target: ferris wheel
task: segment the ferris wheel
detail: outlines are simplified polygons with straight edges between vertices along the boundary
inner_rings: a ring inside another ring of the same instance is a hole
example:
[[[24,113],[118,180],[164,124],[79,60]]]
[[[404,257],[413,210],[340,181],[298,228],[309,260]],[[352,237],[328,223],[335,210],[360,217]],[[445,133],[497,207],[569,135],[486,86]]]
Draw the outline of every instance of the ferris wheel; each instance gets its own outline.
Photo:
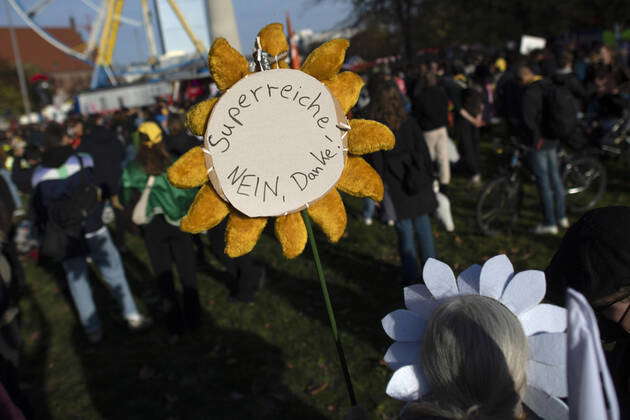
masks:
[[[76,2],[81,4],[91,20],[86,26],[89,30],[88,41],[81,45],[67,45],[62,42],[49,33],[41,22],[45,18],[47,13],[56,6],[62,5],[67,6],[67,0],[7,0],[19,17],[35,32],[54,47],[80,60],[88,62],[92,62],[105,21],[106,17],[111,1],[105,0],[98,4],[91,0],[76,0]],[[142,26],[143,23],[137,20],[125,17],[120,13],[113,19],[123,23],[138,27]]]
[[[6,0],[20,18],[36,33],[54,47],[75,58],[94,65],[94,73],[92,79],[92,87],[96,87],[100,73],[105,75],[113,85],[117,84],[111,68],[113,55],[117,40],[120,23],[143,28],[146,36],[150,57],[148,62],[154,65],[157,61],[158,51],[153,27],[152,12],[149,6],[149,0],[140,0],[142,8],[142,21],[126,17],[122,13],[126,0],[70,0],[74,3],[87,13],[89,22],[85,26],[88,33],[87,41],[78,45],[68,45],[58,39],[46,30],[44,22],[47,14],[57,6],[68,6],[69,0]],[[197,39],[180,10],[175,0],[166,0],[198,52],[202,55],[206,50],[202,42]]]

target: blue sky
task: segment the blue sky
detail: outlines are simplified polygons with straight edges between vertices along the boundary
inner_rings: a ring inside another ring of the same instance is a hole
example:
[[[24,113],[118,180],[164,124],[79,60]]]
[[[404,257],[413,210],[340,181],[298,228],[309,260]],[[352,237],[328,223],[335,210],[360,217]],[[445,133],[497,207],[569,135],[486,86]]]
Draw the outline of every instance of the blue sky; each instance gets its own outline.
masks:
[[[328,0],[318,5],[314,0],[233,0],[236,18],[241,42],[244,52],[248,52],[259,29],[268,23],[275,22],[285,23],[285,17],[286,11],[290,13],[295,30],[310,28],[316,31],[328,30],[332,28],[349,15],[351,9],[349,0]],[[95,17],[95,13],[80,0],[54,0],[37,19],[39,25],[62,26],[68,26],[70,16],[74,17],[79,27],[85,25]],[[142,61],[147,55],[147,48],[143,29],[127,25],[122,25],[119,33],[119,37],[114,57],[115,63],[126,63],[132,61]],[[141,20],[140,0],[127,0],[123,14],[130,18]],[[0,10],[0,25],[7,25],[7,20],[3,4]],[[23,23],[16,14],[12,13],[13,24],[22,26]],[[36,0],[17,0],[28,8]],[[93,3],[99,4],[104,0],[89,0]]]

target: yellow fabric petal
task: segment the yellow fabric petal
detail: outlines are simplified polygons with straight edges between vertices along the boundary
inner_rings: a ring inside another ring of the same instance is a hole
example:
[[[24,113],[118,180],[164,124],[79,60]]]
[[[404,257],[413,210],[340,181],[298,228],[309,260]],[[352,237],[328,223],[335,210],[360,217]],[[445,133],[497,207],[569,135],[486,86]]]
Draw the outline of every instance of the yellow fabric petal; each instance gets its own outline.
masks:
[[[310,53],[303,65],[301,70],[321,81],[329,80],[338,73],[345,59],[345,52],[349,45],[348,41],[344,39],[334,39],[323,44]]]
[[[209,67],[212,77],[221,91],[225,91],[242,78],[248,74],[249,69],[247,60],[236,50],[229,45],[228,41],[223,38],[217,38],[213,43],[209,53]]]
[[[209,184],[205,184],[198,192],[186,216],[181,220],[180,229],[186,232],[193,233],[200,233],[210,229],[218,225],[229,213],[229,209],[227,205],[219,196]]]
[[[353,196],[362,197],[368,197],[378,201],[382,201],[384,192],[383,182],[377,172],[363,159],[359,157],[349,156],[348,157],[344,170],[337,185],[338,189]]]
[[[232,212],[229,217],[226,232],[226,243],[225,252],[229,257],[234,258],[247,254],[254,248],[261,234],[265,227],[267,222],[267,218],[251,218],[242,214],[237,212]]]
[[[283,254],[290,259],[297,257],[302,253],[306,245],[307,239],[307,232],[306,227],[300,212],[299,212],[276,218],[275,227],[275,234],[282,247]]]
[[[342,236],[345,230],[347,222],[347,216],[343,202],[339,193],[336,189],[333,189],[323,197],[309,206],[308,213],[314,222],[319,226],[330,241],[337,242]]]
[[[280,23],[271,23],[264,27],[258,34],[260,38],[262,49],[273,56],[276,56],[288,50],[289,46],[283,30],[283,25]],[[273,68],[277,68],[274,65]]]
[[[348,135],[348,146],[350,154],[361,155],[371,153],[381,150],[391,150],[395,144],[395,137],[391,130],[386,126],[376,121],[361,119],[353,119],[349,121],[351,128]]]
[[[348,71],[336,75],[332,78],[324,82],[324,83],[338,100],[345,114],[347,114],[354,106],[358,100],[361,90],[364,85],[364,82],[362,78],[356,74]]]
[[[219,98],[213,98],[193,105],[188,111],[186,115],[186,124],[192,134],[199,136],[203,136],[205,133],[207,123],[211,112],[218,99]]]
[[[204,158],[204,154],[200,146],[191,149],[182,156],[168,168],[167,174],[169,182],[177,188],[192,188],[201,186],[208,180],[206,167]]]

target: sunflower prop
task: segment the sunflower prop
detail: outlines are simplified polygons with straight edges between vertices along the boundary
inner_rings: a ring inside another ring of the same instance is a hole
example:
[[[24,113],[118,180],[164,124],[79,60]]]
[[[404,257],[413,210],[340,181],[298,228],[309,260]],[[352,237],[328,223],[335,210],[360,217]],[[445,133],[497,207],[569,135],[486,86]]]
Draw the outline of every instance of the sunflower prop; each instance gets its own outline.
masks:
[[[340,72],[350,42],[337,38],[320,46],[309,55],[300,70],[290,69],[282,59],[287,54],[288,46],[281,23],[266,25],[259,33],[255,46],[253,66],[223,38],[216,39],[209,52],[209,70],[222,95],[195,105],[187,112],[187,126],[192,133],[203,138],[203,146],[191,149],[168,169],[170,183],[180,188],[200,188],[187,214],[181,221],[181,229],[191,233],[199,233],[215,227],[227,217],[225,253],[231,257],[238,257],[248,253],[254,248],[270,217],[275,217],[275,235],[286,258],[295,258],[303,252],[309,239],[351,401],[355,401],[310,220],[315,222],[330,241],[337,242],[343,235],[347,222],[347,214],[339,191],[358,197],[369,197],[380,202],[383,197],[383,184],[378,174],[360,155],[393,148],[396,139],[387,127],[375,121],[360,119],[347,120],[345,116],[356,103],[364,83],[354,72]]]

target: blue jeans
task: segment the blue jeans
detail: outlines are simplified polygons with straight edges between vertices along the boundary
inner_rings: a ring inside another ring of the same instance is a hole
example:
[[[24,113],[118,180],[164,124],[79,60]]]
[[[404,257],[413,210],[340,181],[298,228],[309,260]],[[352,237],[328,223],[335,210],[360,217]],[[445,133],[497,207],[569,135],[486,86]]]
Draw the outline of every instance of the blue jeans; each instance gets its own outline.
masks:
[[[390,220],[396,220],[396,215],[393,203],[389,194],[387,186],[385,184],[384,189],[384,195],[383,200],[381,203],[381,217],[382,221],[386,222]],[[362,217],[365,219],[369,218],[372,219],[376,211],[376,202],[369,198],[364,198],[363,201],[364,203],[362,213]]]
[[[376,208],[376,202],[370,198],[364,198],[363,200],[363,204],[362,217],[365,219],[373,219]]]
[[[86,236],[87,244],[94,263],[98,268],[103,279],[121,306],[125,319],[139,314],[126,279],[119,253],[113,242],[107,229],[103,228]],[[88,265],[85,256],[64,259],[63,264],[69,288],[82,325],[86,332],[93,332],[101,329],[100,321],[96,311],[88,276]]]
[[[532,167],[536,180],[539,194],[543,211],[544,220],[543,224],[546,226],[554,226],[558,224],[558,221],[566,216],[565,199],[565,188],[561,178],[558,160],[557,148],[550,148],[548,149],[538,150],[531,151],[531,157]]]
[[[417,256],[415,242],[416,235],[420,246],[420,252],[423,265],[429,257],[436,257],[436,254],[429,215],[425,214],[415,218],[404,219],[396,221],[396,228],[398,236],[399,246],[399,250],[402,266],[403,282],[407,284],[418,282],[419,272],[417,264]]]

